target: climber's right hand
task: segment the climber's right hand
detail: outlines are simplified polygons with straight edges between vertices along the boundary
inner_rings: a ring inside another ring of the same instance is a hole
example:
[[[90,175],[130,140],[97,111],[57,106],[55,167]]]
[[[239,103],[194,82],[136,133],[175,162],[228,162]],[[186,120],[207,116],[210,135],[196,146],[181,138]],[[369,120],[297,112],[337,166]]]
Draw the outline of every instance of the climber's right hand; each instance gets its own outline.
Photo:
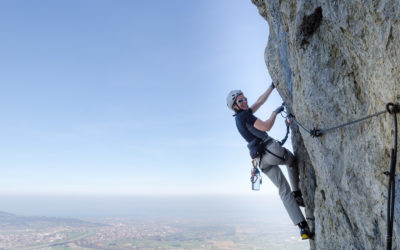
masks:
[[[284,109],[284,106],[279,106],[278,108],[273,111],[274,112],[277,114],[281,113]]]
[[[275,85],[273,81],[270,86],[273,90],[275,87]]]

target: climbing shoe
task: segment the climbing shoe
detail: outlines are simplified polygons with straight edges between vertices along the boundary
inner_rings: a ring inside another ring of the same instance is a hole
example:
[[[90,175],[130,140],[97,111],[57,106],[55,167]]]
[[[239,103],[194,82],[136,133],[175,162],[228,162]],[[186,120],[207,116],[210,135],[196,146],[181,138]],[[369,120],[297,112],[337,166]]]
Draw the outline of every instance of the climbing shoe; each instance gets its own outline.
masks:
[[[314,233],[309,230],[308,226],[304,228],[302,228],[300,229],[300,233],[302,240],[306,240],[309,239],[313,240],[314,238]]]
[[[301,191],[294,191],[292,192],[296,201],[297,205],[301,207],[305,207],[305,204],[302,196]]]

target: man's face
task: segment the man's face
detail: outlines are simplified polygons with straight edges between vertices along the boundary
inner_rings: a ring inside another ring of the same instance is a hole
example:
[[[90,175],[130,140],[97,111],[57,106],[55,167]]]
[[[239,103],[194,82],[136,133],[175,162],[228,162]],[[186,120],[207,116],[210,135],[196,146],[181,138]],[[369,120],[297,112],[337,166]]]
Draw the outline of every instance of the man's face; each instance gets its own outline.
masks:
[[[239,109],[243,110],[247,110],[248,108],[247,98],[242,94],[240,94],[236,99],[236,104],[239,108]]]

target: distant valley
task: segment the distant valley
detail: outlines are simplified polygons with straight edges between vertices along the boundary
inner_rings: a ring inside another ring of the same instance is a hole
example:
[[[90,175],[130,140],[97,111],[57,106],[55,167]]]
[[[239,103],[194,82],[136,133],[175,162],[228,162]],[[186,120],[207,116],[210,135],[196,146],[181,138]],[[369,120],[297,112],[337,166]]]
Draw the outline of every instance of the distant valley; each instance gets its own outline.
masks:
[[[308,249],[308,243],[301,241],[297,235],[297,229],[291,225],[279,225],[268,223],[252,218],[247,220],[213,219],[208,220],[189,218],[141,218],[99,218],[86,220],[67,218],[20,216],[0,211],[0,249],[126,249],[262,249]]]

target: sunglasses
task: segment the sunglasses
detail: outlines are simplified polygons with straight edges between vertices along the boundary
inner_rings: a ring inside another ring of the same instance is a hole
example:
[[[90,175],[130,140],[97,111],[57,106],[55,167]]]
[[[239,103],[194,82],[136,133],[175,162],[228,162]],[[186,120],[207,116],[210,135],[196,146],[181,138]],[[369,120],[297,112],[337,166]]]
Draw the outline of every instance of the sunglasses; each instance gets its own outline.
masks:
[[[245,101],[247,102],[247,98],[242,98],[244,99],[240,99],[236,102],[241,103]]]

